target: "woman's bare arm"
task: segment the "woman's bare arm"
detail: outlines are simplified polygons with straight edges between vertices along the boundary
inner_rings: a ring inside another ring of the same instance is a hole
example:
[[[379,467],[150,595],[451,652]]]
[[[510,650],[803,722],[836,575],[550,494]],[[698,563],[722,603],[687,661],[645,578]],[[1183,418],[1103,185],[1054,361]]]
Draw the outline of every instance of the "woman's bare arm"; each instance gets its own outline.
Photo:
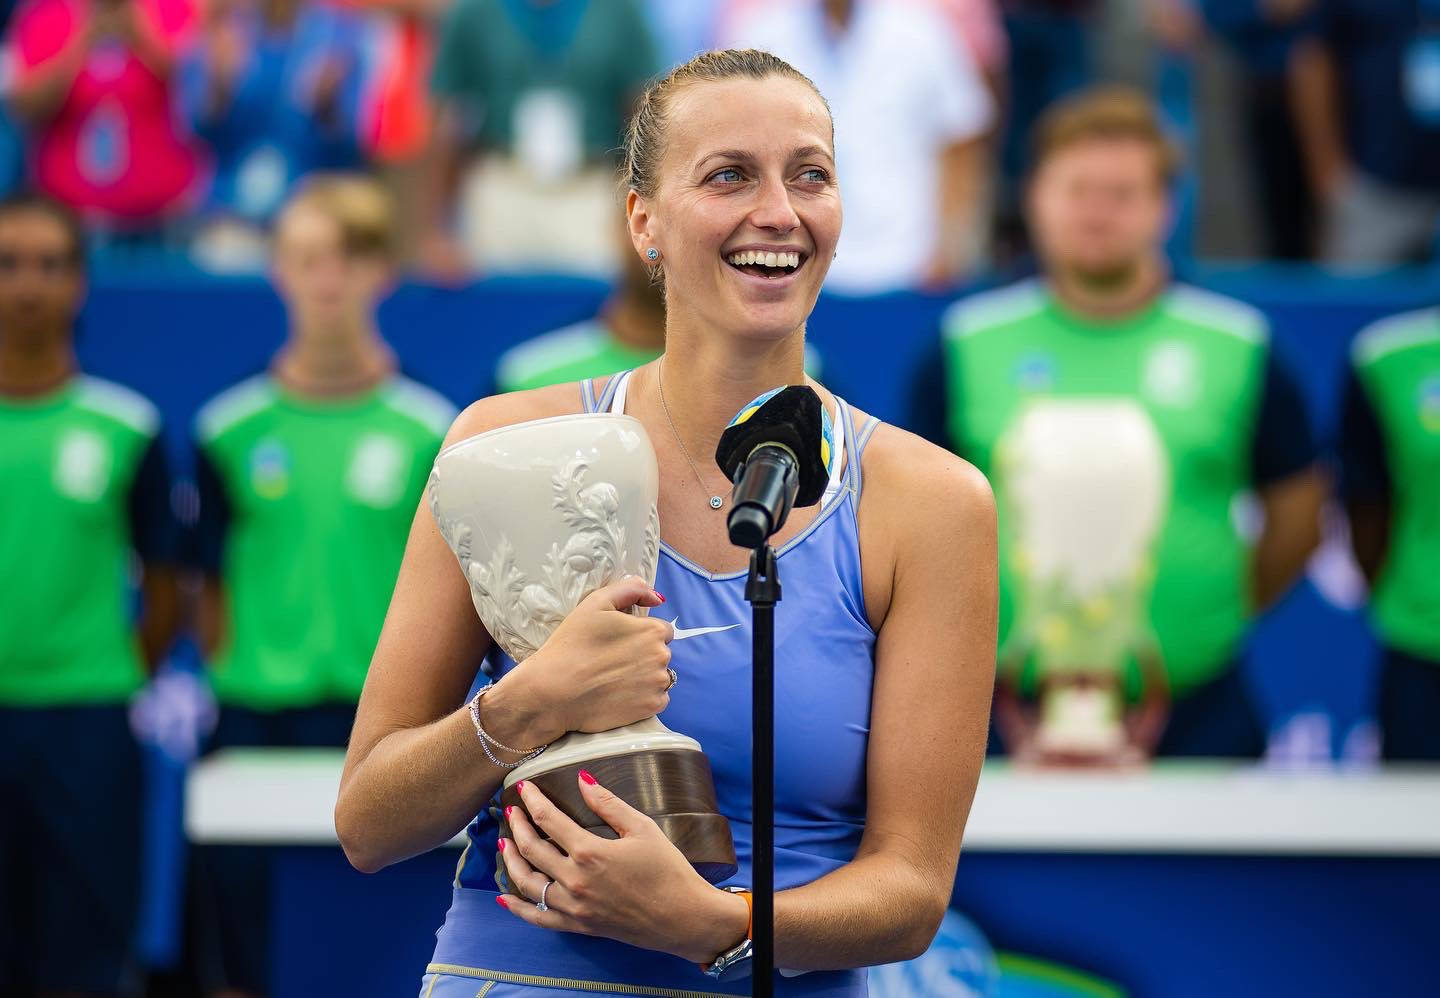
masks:
[[[994,502],[987,482],[976,469],[954,456],[896,428],[882,426],[866,453],[862,556],[867,572],[893,570],[889,580],[873,580],[865,586],[872,619],[884,615],[878,638],[868,754],[866,828],[854,861],[807,885],[776,895],[776,950],[778,966],[796,969],[829,969],[870,965],[912,958],[927,949],[949,902],[963,833],[982,764],[994,677],[997,619],[997,556]],[[874,605],[888,593],[888,608]]]
[[[337,834],[348,857],[357,868],[369,872],[440,845],[458,833],[499,786],[506,771],[488,761],[463,701],[491,641],[473,607],[467,585],[423,498],[417,510],[391,602],[363,690],[347,755],[335,812]],[[447,444],[509,422],[551,414],[553,393],[534,393],[537,398],[485,399],[462,412],[446,438]],[[483,700],[485,728],[504,744],[527,747],[543,741],[534,708],[516,704],[512,684],[501,683]]]

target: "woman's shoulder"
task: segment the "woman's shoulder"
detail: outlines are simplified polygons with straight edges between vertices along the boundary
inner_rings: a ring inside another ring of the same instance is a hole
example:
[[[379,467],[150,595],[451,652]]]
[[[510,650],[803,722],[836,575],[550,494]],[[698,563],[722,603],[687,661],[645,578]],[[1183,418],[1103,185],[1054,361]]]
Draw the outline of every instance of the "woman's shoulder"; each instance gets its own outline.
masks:
[[[460,412],[452,424],[445,440],[448,445],[497,428],[531,420],[582,412],[580,383],[576,382],[555,385],[488,396],[473,402]]]
[[[867,609],[872,627],[879,631],[890,616],[901,580],[911,580],[907,592],[950,591],[980,564],[994,562],[996,539],[995,504],[988,481],[978,469],[954,454],[896,426],[882,422],[873,430],[860,455],[863,489],[857,509]],[[856,410],[856,427],[864,426],[869,417]]]
[[[893,424],[877,420],[877,425],[865,446],[862,457],[865,490],[875,489],[883,493],[911,495],[917,491],[946,500],[946,507],[954,511],[954,504],[988,506],[994,504],[990,486],[984,474],[972,464],[950,451]],[[855,427],[863,428],[871,417],[852,405]]]

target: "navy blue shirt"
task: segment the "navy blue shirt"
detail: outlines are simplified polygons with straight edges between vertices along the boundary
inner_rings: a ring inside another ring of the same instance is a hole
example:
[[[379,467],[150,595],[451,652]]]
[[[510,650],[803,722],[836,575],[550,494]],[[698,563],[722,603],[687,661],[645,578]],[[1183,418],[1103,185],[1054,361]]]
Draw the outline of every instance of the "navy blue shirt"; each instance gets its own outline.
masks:
[[[1440,4],[1432,0],[1321,0],[1309,29],[1323,41],[1333,57],[1339,82],[1342,124],[1350,160],[1362,171],[1393,186],[1420,191],[1440,191],[1440,126],[1425,123],[1412,109],[1405,92],[1406,61],[1421,33],[1440,32]]]

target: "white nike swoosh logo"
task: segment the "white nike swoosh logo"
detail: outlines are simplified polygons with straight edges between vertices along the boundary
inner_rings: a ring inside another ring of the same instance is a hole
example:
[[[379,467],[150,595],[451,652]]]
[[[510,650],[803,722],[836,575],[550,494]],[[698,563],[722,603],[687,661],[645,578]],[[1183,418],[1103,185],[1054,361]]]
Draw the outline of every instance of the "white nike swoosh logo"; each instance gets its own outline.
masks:
[[[677,641],[713,633],[724,632],[739,626],[739,623],[730,625],[686,628],[681,628],[678,624],[678,617],[671,621],[674,632],[672,640]]]

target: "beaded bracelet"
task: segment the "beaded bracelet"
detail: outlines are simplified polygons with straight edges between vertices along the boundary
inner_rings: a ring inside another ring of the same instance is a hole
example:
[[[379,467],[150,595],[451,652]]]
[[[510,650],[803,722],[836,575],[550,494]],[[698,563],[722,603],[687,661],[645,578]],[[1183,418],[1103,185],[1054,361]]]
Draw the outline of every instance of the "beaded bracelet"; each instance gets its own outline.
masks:
[[[549,744],[526,750],[512,748],[501,743],[484,730],[480,717],[480,701],[484,694],[494,687],[495,683],[491,682],[477,692],[468,704],[475,730],[482,743],[482,748],[490,762],[499,768],[513,769],[535,758],[547,748]],[[499,750],[521,756],[517,761],[508,763],[500,760],[491,750],[492,745]]]

